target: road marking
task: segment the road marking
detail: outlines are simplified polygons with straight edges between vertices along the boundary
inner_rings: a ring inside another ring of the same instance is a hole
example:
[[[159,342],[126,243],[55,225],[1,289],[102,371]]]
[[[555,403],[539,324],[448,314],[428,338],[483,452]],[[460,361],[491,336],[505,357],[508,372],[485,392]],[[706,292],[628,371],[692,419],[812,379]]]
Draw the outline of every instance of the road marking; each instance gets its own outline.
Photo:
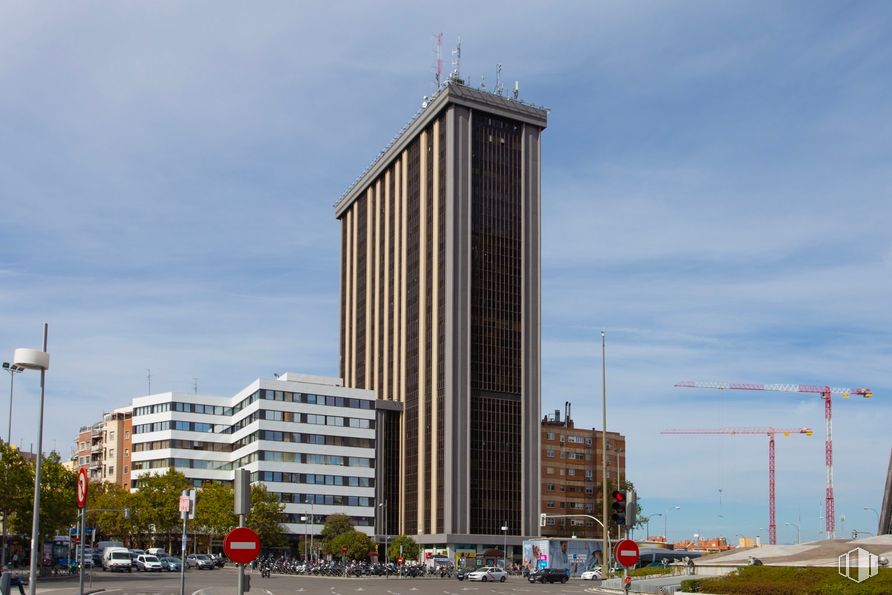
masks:
[[[265,593],[267,593],[267,595],[273,595],[273,593],[271,591],[267,590],[265,590]]]

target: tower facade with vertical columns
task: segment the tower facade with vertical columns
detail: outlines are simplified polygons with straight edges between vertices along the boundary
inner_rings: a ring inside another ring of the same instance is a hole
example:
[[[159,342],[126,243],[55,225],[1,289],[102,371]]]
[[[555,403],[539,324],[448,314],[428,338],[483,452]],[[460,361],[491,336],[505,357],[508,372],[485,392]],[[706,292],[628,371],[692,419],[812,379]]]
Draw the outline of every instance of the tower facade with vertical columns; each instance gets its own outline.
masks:
[[[340,370],[346,386],[374,390],[379,402],[377,470],[378,534],[410,534],[421,543],[459,542],[466,535],[501,535],[504,524],[513,536],[538,534],[540,407],[540,137],[548,121],[545,109],[449,81],[442,86],[421,111],[334,206],[341,228],[340,313]]]

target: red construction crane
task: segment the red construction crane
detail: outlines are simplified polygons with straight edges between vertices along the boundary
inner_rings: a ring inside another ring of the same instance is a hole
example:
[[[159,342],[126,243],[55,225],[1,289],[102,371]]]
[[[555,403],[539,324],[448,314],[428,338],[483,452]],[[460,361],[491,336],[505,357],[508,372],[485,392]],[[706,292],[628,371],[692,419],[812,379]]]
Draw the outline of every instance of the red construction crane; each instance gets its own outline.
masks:
[[[743,428],[695,429],[671,429],[665,430],[660,434],[683,434],[712,435],[719,434],[742,435],[767,435],[769,439],[769,544],[776,545],[775,494],[775,434],[780,433],[787,436],[794,434],[804,434],[809,436],[813,435],[813,430],[807,427],[799,428],[776,428],[772,427],[762,428]]]
[[[835,508],[833,482],[832,425],[832,394],[838,394],[846,398],[853,394],[868,398],[873,397],[873,392],[866,388],[834,388],[827,386],[788,384],[755,384],[683,381],[675,385],[675,387],[743,390],[772,391],[820,394],[825,404],[825,475],[826,539],[835,539]]]

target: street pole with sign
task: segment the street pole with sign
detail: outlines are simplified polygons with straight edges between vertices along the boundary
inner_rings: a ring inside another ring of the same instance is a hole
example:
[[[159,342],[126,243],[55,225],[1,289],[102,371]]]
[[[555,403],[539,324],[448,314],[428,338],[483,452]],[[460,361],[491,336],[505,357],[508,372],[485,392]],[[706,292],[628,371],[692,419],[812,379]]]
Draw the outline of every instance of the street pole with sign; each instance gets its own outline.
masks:
[[[194,518],[195,508],[195,489],[183,490],[179,502],[179,509],[183,523],[181,548],[182,552],[180,586],[180,595],[185,595],[185,575],[187,551],[187,520]]]
[[[86,518],[86,506],[87,489],[88,481],[85,467],[79,470],[77,481],[77,504],[80,510],[79,529],[78,533],[80,549],[78,557],[79,565],[79,595],[84,595],[84,552],[85,548]]]
[[[238,515],[239,521],[239,528],[245,527],[245,517],[250,512],[251,504],[251,495],[250,472],[245,469],[239,469],[235,471],[234,484],[234,513]],[[243,595],[245,587],[245,563],[239,564],[238,585],[238,595]]]

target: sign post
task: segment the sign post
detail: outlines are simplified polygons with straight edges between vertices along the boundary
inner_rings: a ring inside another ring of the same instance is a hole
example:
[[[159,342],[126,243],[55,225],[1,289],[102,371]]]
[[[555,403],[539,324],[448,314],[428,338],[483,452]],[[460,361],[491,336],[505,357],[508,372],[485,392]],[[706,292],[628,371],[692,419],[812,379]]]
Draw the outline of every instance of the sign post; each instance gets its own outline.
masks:
[[[195,509],[195,489],[190,490],[183,490],[179,502],[179,509],[183,523],[181,548],[182,552],[180,586],[180,595],[185,595],[185,576],[187,549],[187,520],[194,517]]]
[[[245,517],[250,512],[251,506],[251,495],[250,472],[246,469],[237,469],[234,474],[234,513],[239,517],[239,528],[245,528]],[[237,585],[237,591],[238,595],[243,595],[245,591],[245,565],[255,559],[259,553],[260,547],[259,538],[251,531],[257,543],[257,548],[256,553],[244,562],[240,563]],[[227,548],[226,553],[238,564],[240,559],[231,555]],[[243,538],[241,542],[248,543]],[[224,548],[226,548],[226,541],[224,541]],[[228,539],[232,532],[226,537]],[[234,548],[238,550],[241,548]]]
[[[628,593],[631,587],[631,577],[628,576],[628,568],[636,565],[640,556],[640,551],[637,544],[633,541],[629,539],[625,539],[618,542],[615,548],[614,557],[616,561],[624,567],[624,579],[623,584],[625,592]]]
[[[88,481],[86,469],[80,467],[77,480],[77,504],[80,510],[79,536],[79,543],[80,551],[78,556],[79,566],[79,595],[83,595],[84,591],[84,555],[86,542],[84,538],[86,530],[86,510],[85,506],[86,502]]]

